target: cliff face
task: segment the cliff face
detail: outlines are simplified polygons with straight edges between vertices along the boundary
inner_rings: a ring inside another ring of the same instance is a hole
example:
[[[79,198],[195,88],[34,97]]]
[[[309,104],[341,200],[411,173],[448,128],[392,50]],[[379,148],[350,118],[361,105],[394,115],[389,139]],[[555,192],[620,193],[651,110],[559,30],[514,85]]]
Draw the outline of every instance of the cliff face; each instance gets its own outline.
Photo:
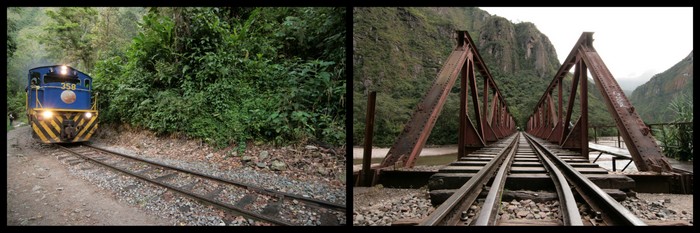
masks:
[[[521,23],[516,25],[516,35],[521,36],[518,40],[520,43],[518,47],[525,50],[524,57],[525,61],[520,63],[524,66],[520,68],[527,70],[533,68],[539,77],[552,78],[549,76],[552,71],[556,72],[560,65],[554,48],[549,39],[536,28],[534,24],[525,22],[527,23]]]
[[[663,123],[673,121],[674,117],[673,113],[668,110],[668,104],[675,98],[684,93],[692,98],[693,86],[693,52],[691,51],[689,55],[672,67],[665,71],[652,77],[648,82],[635,89],[630,97],[630,100],[644,121],[648,123]]]
[[[499,17],[489,17],[484,26],[480,29],[478,46],[479,52],[481,50],[482,56],[488,57],[487,64],[491,64],[499,70],[505,73],[511,73],[517,69],[516,65],[518,60],[515,50],[516,46],[515,26],[506,19]]]
[[[533,71],[540,77],[544,77],[559,66],[555,51],[549,39],[536,28],[534,24],[528,22],[515,24],[502,17],[492,16],[487,19],[484,25],[480,28],[479,43],[478,47],[485,57],[490,57],[493,64],[501,71],[505,73],[514,73],[523,70],[528,70]]]

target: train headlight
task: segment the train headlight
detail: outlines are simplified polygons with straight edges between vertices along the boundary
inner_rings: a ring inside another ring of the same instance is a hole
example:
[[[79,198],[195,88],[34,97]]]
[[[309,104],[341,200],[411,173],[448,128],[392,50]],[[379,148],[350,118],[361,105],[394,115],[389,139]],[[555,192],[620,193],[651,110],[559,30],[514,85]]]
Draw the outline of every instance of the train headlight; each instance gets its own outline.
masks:
[[[53,113],[50,111],[43,111],[45,112],[41,112],[43,113],[41,114],[44,120],[49,119],[53,116]]]
[[[60,69],[60,71],[59,71],[61,75],[66,75],[68,73],[68,69],[67,66],[63,65],[65,66],[61,66]]]
[[[92,113],[90,112],[86,112],[85,115],[86,118],[89,119],[92,117]]]

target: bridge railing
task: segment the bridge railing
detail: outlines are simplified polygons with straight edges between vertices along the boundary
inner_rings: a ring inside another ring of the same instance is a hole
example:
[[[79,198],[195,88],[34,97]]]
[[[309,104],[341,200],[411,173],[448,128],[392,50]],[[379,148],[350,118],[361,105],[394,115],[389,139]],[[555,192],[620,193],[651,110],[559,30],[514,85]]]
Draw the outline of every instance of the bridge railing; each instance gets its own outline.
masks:
[[[618,148],[622,148],[622,144],[621,135],[616,125],[597,125],[588,127],[593,130],[593,137],[594,143],[598,143],[599,137],[604,135],[606,136],[615,136],[616,138],[615,142]],[[663,129],[669,126],[673,126],[677,127],[683,125],[690,125],[691,128],[694,122],[673,122],[669,123],[661,123],[645,124],[650,130],[651,135],[655,135],[654,129],[657,128]],[[600,129],[608,129],[611,128],[617,129],[616,130],[614,135],[611,134],[599,133],[598,132],[604,131]],[[663,148],[663,145],[659,145],[659,147]],[[590,129],[589,132],[590,134]]]

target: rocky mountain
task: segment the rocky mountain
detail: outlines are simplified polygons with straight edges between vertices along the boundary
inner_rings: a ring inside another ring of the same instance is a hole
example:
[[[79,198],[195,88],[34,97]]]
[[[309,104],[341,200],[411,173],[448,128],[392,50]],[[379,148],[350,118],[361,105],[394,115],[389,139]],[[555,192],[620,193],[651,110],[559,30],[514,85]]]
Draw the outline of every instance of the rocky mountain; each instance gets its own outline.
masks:
[[[384,146],[392,144],[417,104],[433,81],[456,43],[454,36],[454,30],[467,30],[477,46],[478,50],[504,96],[511,112],[522,128],[536,103],[560,66],[555,49],[547,37],[538,30],[534,24],[526,22],[516,24],[505,18],[492,15],[478,8],[445,8],[441,7],[423,8],[371,8],[355,7],[353,14],[353,145],[363,143],[367,96],[370,91],[377,91],[374,137],[374,144]],[[453,144],[457,143],[459,88],[458,79],[429,138],[428,144]],[[605,112],[596,97],[588,103]],[[588,114],[598,114],[596,109]]]
[[[675,98],[684,93],[692,97],[693,87],[693,52],[691,51],[689,55],[667,70],[652,77],[651,80],[635,89],[630,97],[630,100],[637,110],[643,120],[647,123],[664,123],[673,121],[673,113],[668,110],[668,104]]]

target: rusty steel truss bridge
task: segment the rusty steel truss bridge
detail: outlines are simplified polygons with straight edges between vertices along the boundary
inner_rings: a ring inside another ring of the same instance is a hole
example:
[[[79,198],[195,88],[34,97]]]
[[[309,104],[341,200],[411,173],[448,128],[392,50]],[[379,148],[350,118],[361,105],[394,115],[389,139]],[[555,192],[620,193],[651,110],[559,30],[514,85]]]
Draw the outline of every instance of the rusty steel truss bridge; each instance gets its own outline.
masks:
[[[547,141],[558,144],[561,148],[577,151],[584,155],[588,153],[588,73],[592,74],[595,86],[601,93],[608,110],[612,115],[636,166],[640,171],[669,172],[673,169],[652,136],[649,128],[645,125],[593,46],[592,32],[584,32],[567,57],[537,104],[525,127],[527,133]],[[450,54],[428,91],[419,102],[408,122],[378,168],[397,167],[413,167],[430,134],[451,90],[459,77],[460,81],[460,98],[458,152],[460,158],[473,151],[477,150],[517,132],[515,121],[509,110],[508,105],[467,31],[456,31],[457,45]],[[574,69],[572,83],[568,100],[564,100],[563,79]],[[580,108],[580,116],[574,120],[572,114],[576,107]],[[373,119],[373,113],[368,112],[369,119]],[[575,106],[577,94],[579,97],[578,106]],[[475,117],[473,120],[469,115],[471,110]],[[481,88],[477,83],[477,79],[481,79]],[[371,127],[367,135],[371,139]],[[368,110],[374,110],[369,105]]]
[[[420,222],[398,222],[394,224],[434,226],[439,225],[590,225],[594,226],[647,225],[640,219],[617,201],[626,198],[631,188],[645,189],[649,186],[668,186],[670,190],[680,190],[684,193],[692,193],[692,172],[672,167],[651,134],[651,130],[645,125],[593,46],[592,32],[584,32],[570,52],[537,103],[522,132],[517,126],[502,92],[497,85],[467,31],[456,31],[457,46],[453,50],[432,84],[417,106],[404,128],[380,164],[370,169],[372,132],[374,121],[375,92],[369,93],[363,165],[356,184],[368,186],[396,179],[405,186],[416,187],[424,185],[420,180],[427,180],[431,202],[437,208]],[[410,171],[415,164],[438,118],[450,92],[460,78],[458,150],[456,161],[432,171]],[[556,199],[561,203],[562,215],[552,219],[534,221],[530,219],[521,221],[499,217],[502,202],[511,201],[503,197],[507,190],[556,190]],[[588,143],[588,96],[589,74],[614,120],[619,133],[623,138],[629,152],[615,152],[600,145]],[[646,178],[639,177],[640,183],[624,174],[612,173],[589,160],[589,149],[613,154],[633,161],[639,171],[649,174],[674,177],[654,184]],[[585,205],[592,210],[581,215],[578,206]],[[565,99],[565,90],[569,93]]]

